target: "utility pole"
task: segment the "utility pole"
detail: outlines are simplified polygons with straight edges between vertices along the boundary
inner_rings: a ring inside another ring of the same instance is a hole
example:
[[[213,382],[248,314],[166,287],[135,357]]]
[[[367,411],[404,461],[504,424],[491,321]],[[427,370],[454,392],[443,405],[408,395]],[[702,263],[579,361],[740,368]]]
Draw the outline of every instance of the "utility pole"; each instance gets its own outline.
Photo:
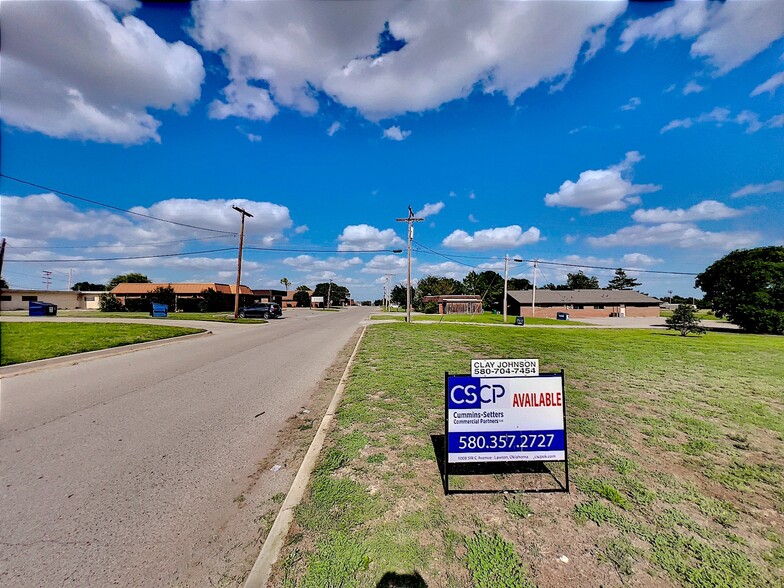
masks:
[[[44,270],[42,271],[43,277],[42,275],[42,280],[45,286],[45,290],[48,291],[51,284],[52,279],[51,276],[53,272],[48,270]]]
[[[239,240],[238,261],[238,266],[235,291],[234,319],[238,319],[239,309],[239,296],[241,276],[244,234],[245,216],[253,218],[252,214],[239,207],[232,205],[232,208],[241,213],[241,228]]]
[[[68,284],[67,289],[70,290],[73,284],[73,268],[69,268],[68,273]]]
[[[329,279],[328,291],[327,298],[327,307],[325,308],[329,309],[331,305],[331,291],[332,281],[333,280]]]
[[[386,281],[386,310],[388,313],[391,309],[391,297],[390,278],[396,275],[388,272],[386,275],[385,273]]]
[[[2,271],[3,261],[6,244],[6,238],[2,238],[2,240],[0,243],[0,278],[2,275]]]
[[[534,263],[533,279],[532,302],[532,317],[536,316],[535,315],[535,303],[536,281],[536,273],[538,260],[535,260]]]
[[[507,320],[507,305],[508,283],[508,272],[509,258],[508,253],[505,257],[504,289],[503,304],[503,323],[506,324]],[[513,258],[512,261],[517,262],[522,262],[522,259],[518,258]]]
[[[406,222],[408,226],[408,259],[407,282],[407,309],[406,307],[407,316],[406,320],[409,324],[411,321],[411,257],[413,234],[413,222],[422,222],[425,218],[417,218],[414,213],[410,205],[408,206],[409,216],[406,218],[397,218],[396,222]]]

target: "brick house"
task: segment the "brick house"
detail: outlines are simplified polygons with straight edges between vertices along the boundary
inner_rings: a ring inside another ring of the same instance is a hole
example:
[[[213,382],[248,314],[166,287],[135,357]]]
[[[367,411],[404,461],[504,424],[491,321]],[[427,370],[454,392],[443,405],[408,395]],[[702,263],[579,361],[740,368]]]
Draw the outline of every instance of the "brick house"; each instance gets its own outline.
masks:
[[[553,318],[560,312],[567,312],[571,318],[628,317],[658,317],[660,300],[632,290],[585,289],[565,290],[536,289],[534,298],[534,290],[509,291],[507,296],[508,312],[514,316]],[[535,314],[532,310],[532,301],[535,305]]]

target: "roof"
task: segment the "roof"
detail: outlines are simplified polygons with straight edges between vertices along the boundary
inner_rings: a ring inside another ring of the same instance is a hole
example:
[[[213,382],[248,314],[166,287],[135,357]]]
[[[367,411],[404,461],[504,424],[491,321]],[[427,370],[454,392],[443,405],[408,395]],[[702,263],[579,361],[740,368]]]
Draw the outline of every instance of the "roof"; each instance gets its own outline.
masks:
[[[219,283],[120,283],[111,290],[112,294],[121,296],[132,295],[140,295],[149,293],[160,287],[171,287],[174,291],[176,295],[198,295],[205,290],[210,288],[220,293],[229,295],[235,293],[236,285],[231,285]],[[240,285],[240,294],[245,295],[253,295],[253,291],[248,286]]]
[[[561,290],[536,289],[536,305],[586,304],[593,305],[609,304],[658,305],[659,300],[636,291],[628,290],[590,289]],[[517,290],[508,292],[509,297],[524,305],[532,304],[533,290]]]
[[[481,302],[482,298],[477,295],[439,295],[437,296],[423,296],[423,302]]]

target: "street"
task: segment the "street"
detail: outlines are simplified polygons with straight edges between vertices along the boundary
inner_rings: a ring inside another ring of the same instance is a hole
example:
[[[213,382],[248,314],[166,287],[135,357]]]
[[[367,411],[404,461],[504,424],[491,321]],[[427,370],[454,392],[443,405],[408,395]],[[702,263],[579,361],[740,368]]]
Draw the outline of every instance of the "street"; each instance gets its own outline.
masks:
[[[230,586],[229,574],[239,575],[244,565],[258,554],[259,514],[251,509],[275,494],[285,493],[297,467],[291,463],[273,475],[266,464],[289,420],[310,406],[322,378],[370,312],[367,308],[350,308],[339,312],[285,311],[284,318],[264,325],[206,325],[214,334],[86,361],[73,361],[0,379],[0,544],[0,583],[4,586],[116,585],[131,586],[209,585],[219,573]]]

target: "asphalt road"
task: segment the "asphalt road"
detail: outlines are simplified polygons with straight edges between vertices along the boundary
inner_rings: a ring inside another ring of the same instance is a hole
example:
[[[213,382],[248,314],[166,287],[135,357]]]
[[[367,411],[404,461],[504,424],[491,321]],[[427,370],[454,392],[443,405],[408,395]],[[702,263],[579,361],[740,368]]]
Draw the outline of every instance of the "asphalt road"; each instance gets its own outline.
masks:
[[[283,319],[264,325],[209,325],[214,334],[83,362],[70,362],[0,379],[0,586],[177,586],[206,545],[225,532],[226,521],[215,514],[224,511],[276,443],[286,420],[308,404],[324,373],[370,311],[359,307],[336,312],[289,311]]]

